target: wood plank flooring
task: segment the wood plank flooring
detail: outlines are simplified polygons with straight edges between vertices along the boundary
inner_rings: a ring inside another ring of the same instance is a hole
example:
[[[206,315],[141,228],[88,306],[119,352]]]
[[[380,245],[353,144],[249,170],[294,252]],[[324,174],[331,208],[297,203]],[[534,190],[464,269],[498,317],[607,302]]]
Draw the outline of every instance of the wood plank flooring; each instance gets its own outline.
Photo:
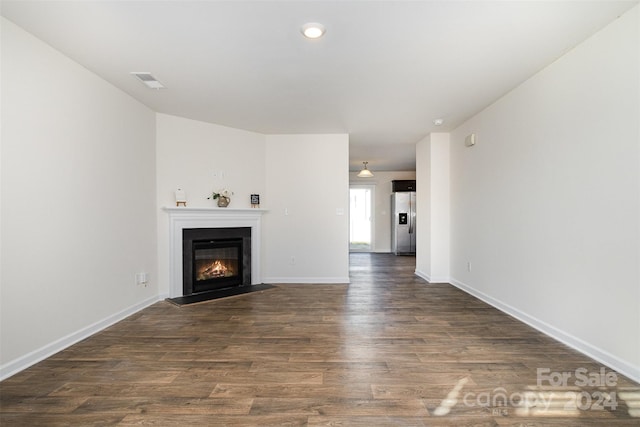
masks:
[[[599,373],[603,366],[553,340],[447,284],[429,284],[414,275],[415,259],[388,254],[351,254],[351,285],[282,285],[257,293],[181,307],[162,301],[0,383],[0,424],[4,426],[147,425],[170,426],[461,426],[465,425],[492,426],[640,426],[640,386],[618,374],[613,385],[576,386],[576,372]],[[565,386],[551,387],[548,380],[537,385],[537,368],[572,375]]]

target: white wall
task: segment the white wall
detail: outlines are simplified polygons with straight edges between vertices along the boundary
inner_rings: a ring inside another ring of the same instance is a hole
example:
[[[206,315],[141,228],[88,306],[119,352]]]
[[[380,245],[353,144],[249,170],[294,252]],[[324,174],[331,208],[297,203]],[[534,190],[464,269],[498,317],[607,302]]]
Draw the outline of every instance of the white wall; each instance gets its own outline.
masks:
[[[391,208],[392,180],[416,180],[416,171],[373,171],[375,177],[369,178],[357,178],[358,172],[349,172],[350,185],[359,185],[366,184],[375,186],[375,190],[374,194],[375,204],[373,212],[373,223],[374,239],[372,252],[387,253],[391,252]]]
[[[640,179],[639,121],[640,113],[638,7],[630,11],[454,131],[451,136],[451,271],[453,282],[552,335],[635,378],[640,379]],[[464,147],[464,137],[473,131],[479,138],[474,148]],[[466,263],[471,262],[471,271],[467,272]]]
[[[271,283],[304,282],[348,283],[349,215],[348,134],[332,135],[270,135],[266,137],[266,177],[267,191],[264,199],[270,210],[264,215],[263,268],[264,282]]]
[[[187,205],[191,207],[200,207],[215,206],[214,201],[206,199],[212,192],[225,188],[234,192],[229,208],[250,208],[250,194],[260,194],[265,192],[265,136],[258,133],[157,113],[157,181],[159,206],[175,206],[175,188],[182,187],[187,193]]]
[[[416,265],[416,273],[430,282],[448,282],[450,278],[450,172],[449,168],[450,162],[450,137],[448,133],[431,133],[416,145],[417,185],[417,214],[419,218],[417,238]]]
[[[167,213],[159,208],[166,206],[175,206],[175,189],[181,187],[187,194],[187,207],[208,207],[215,206],[215,201],[206,199],[214,192],[225,188],[234,192],[229,208],[250,208],[250,194],[261,194],[261,208],[268,208],[268,202],[265,196],[265,136],[261,134],[163,114],[157,114],[157,143],[156,147],[157,165],[158,231],[158,251],[160,286],[160,295],[167,295],[169,291],[169,247],[168,236],[169,226]]]
[[[419,217],[418,232],[416,236],[416,274],[429,282],[431,279],[431,239],[431,209],[432,203],[431,186],[431,135],[428,135],[416,144],[416,184],[417,188],[416,195],[416,213]]]
[[[4,377],[35,362],[157,299],[156,246],[155,160],[154,156],[155,116],[149,109],[6,20],[2,18],[2,90],[1,293],[0,308],[1,315],[0,376]],[[150,281],[148,287],[135,286],[136,272],[148,272]]]

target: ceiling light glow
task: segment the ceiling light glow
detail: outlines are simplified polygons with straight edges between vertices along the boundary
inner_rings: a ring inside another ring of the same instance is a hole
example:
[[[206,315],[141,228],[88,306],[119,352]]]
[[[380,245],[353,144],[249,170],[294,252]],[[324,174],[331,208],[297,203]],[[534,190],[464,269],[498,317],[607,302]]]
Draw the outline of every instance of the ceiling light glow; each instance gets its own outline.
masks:
[[[325,32],[325,28],[322,24],[316,23],[307,23],[302,27],[301,31],[304,36],[311,39],[315,39],[319,38],[323,36]]]

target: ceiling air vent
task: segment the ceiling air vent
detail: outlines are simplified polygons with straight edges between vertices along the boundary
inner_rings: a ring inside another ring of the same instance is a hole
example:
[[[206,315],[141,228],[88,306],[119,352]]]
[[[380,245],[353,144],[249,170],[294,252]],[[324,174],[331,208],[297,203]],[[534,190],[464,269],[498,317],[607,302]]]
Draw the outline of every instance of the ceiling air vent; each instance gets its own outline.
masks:
[[[161,83],[154,77],[148,72],[131,72],[131,74],[143,83],[148,87],[154,89],[163,89],[166,87]]]

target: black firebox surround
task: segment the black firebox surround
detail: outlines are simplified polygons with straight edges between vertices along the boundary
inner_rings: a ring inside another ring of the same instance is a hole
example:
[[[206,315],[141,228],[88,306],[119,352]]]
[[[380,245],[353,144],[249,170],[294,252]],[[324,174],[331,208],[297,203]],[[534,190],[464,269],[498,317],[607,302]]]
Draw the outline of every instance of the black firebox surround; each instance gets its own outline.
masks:
[[[193,263],[193,252],[194,242],[209,241],[228,241],[232,239],[241,239],[242,243],[242,251],[241,255],[242,267],[242,273],[237,281],[224,281],[219,287],[219,289],[226,289],[251,285],[251,227],[232,227],[228,228],[207,228],[183,229],[183,296],[189,296],[201,293],[194,290]]]

